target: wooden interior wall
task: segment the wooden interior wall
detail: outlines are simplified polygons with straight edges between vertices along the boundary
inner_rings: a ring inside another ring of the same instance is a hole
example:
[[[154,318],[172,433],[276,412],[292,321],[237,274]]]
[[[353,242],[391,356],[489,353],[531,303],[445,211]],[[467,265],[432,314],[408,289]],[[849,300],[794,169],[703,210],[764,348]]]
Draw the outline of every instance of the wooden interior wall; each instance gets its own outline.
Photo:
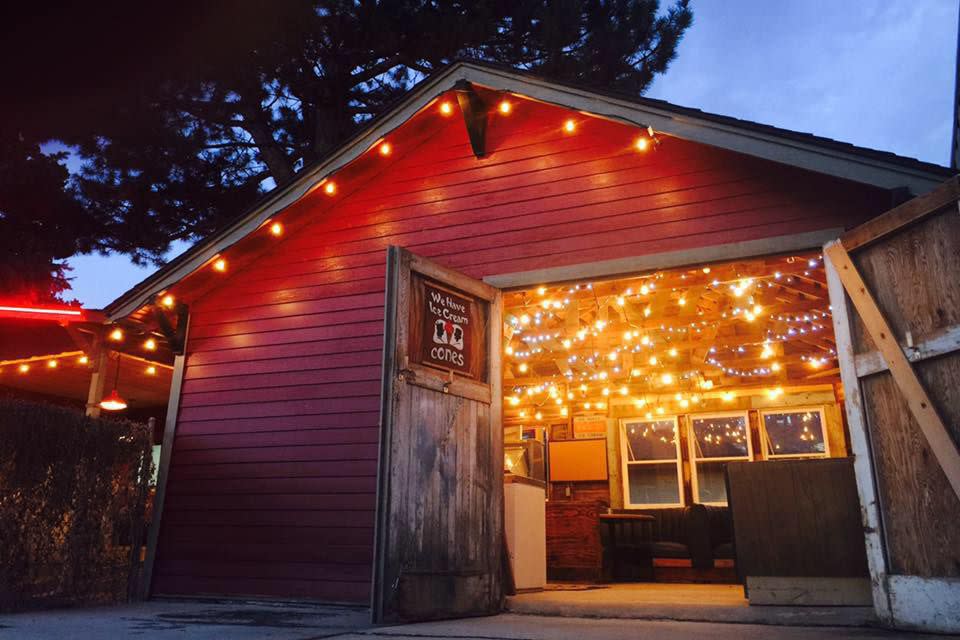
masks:
[[[508,117],[494,116],[488,131],[488,158],[474,158],[461,119],[445,119],[415,149],[396,147],[390,170],[353,184],[341,182],[333,199],[318,190],[297,207],[309,207],[312,223],[300,233],[289,234],[251,266],[222,274],[223,283],[193,305],[184,384],[155,571],[154,591],[159,594],[267,595],[361,602],[369,595],[376,478],[385,249],[393,243],[477,277],[854,225],[884,209],[888,197],[881,191],[671,138],[653,152],[639,153],[632,148],[637,129],[596,119],[584,119],[574,135],[564,135],[561,125],[571,114],[559,108],[523,103]]]
[[[960,577],[960,503],[888,371],[865,377],[861,381],[883,517],[890,573],[934,577]],[[934,333],[960,324],[960,300],[956,274],[960,274],[960,229],[955,205],[941,213],[853,253],[852,258],[901,344],[908,331],[917,343]],[[913,364],[956,443],[960,443],[960,394],[956,383],[960,378],[960,356],[956,352]],[[854,350],[859,354],[876,350],[857,315],[852,313]]]

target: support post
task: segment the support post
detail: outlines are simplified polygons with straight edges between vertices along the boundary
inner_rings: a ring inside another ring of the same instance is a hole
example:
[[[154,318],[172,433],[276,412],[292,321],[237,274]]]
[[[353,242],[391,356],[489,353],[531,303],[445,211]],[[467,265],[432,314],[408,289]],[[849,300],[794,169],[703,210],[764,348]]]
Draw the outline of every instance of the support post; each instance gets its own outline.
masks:
[[[824,264],[832,313],[838,360],[844,389],[844,406],[847,417],[851,449],[860,504],[866,551],[871,580],[872,599],[878,618],[887,625],[892,624],[892,614],[886,578],[887,567],[882,530],[879,499],[875,479],[875,471],[860,383],[857,372],[850,325],[849,307],[842,283],[828,253],[824,252]]]
[[[186,358],[185,352],[175,355],[161,450],[156,491],[153,506],[153,514],[150,526],[143,572],[142,596],[145,600],[151,593],[153,572],[162,518],[179,408]],[[188,322],[189,318],[185,316],[183,324],[184,338],[183,346],[185,347]]]
[[[108,374],[108,364],[109,350],[106,345],[101,332],[94,338],[90,356],[91,360],[91,375],[85,412],[88,417],[99,417],[101,413],[100,402],[103,398]]]

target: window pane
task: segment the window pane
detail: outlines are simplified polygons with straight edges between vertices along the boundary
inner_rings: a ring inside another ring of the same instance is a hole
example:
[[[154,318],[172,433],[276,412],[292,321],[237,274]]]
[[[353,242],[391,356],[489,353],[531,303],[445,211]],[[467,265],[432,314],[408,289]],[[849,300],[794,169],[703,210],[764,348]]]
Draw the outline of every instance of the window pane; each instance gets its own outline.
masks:
[[[769,441],[768,445],[770,454],[775,455],[792,455],[800,454],[813,455],[826,453],[821,416],[820,411],[801,411],[797,412],[786,412],[763,414],[764,425]]]
[[[675,463],[666,463],[662,464],[628,464],[629,486],[629,499],[631,504],[678,504],[680,501],[678,481],[678,469]]]
[[[727,501],[724,472],[727,462],[697,462],[696,466],[698,497],[698,502],[719,503],[726,503]]]
[[[693,416],[691,422],[695,439],[696,453],[696,458],[737,457],[747,457],[749,432],[745,416],[712,417],[708,416],[699,417]]]
[[[627,450],[628,460],[676,460],[677,456],[675,425],[674,420],[657,420],[655,421],[633,421],[624,423],[624,427],[628,446]]]

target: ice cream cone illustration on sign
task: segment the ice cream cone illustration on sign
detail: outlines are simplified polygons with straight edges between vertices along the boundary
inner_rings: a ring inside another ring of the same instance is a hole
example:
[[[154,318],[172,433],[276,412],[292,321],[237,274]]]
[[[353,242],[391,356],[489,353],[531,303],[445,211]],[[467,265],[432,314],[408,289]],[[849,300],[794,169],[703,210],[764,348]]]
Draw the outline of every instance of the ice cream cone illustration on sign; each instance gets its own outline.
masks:
[[[435,322],[433,336],[433,343],[440,344],[449,345],[459,350],[463,350],[463,339],[464,333],[461,326],[438,318]]]
[[[451,324],[452,332],[449,344],[455,348],[462,351],[464,344],[463,340],[464,334],[462,327],[457,324]]]

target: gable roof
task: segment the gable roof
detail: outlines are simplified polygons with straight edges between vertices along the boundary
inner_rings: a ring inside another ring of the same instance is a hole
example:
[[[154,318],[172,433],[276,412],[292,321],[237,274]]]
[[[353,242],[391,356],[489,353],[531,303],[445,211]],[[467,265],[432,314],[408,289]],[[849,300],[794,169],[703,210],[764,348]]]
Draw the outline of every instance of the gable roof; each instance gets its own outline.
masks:
[[[229,225],[201,241],[106,306],[104,310],[111,321],[125,317],[150,302],[152,298],[216,257],[227,248],[257,229],[267,220],[309,193],[324,179],[355,160],[387,134],[414,116],[439,96],[463,81],[491,90],[504,92],[644,128],[648,126],[665,134],[865,184],[888,189],[904,187],[917,195],[927,192],[954,173],[951,169],[890,153],[860,147],[826,138],[679,106],[660,100],[631,96],[547,80],[526,72],[479,61],[458,61],[428,77],[414,87],[391,109],[374,119],[350,139],[286,183],[278,186]]]

